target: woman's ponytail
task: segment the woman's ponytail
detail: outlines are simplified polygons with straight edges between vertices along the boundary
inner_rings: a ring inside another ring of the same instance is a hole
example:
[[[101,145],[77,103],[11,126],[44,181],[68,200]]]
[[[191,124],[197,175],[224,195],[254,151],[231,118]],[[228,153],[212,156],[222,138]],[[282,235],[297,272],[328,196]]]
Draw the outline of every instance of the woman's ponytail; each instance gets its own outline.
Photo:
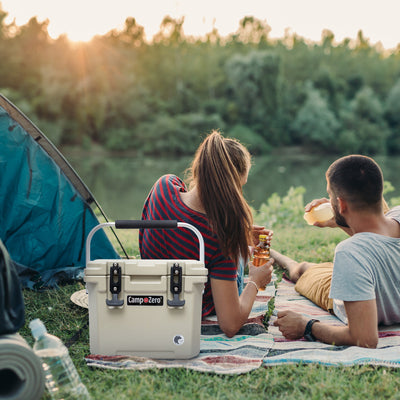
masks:
[[[196,185],[203,206],[212,229],[218,238],[223,254],[237,262],[240,256],[247,257],[251,231],[253,223],[251,211],[243,195],[242,189],[243,179],[246,178],[251,164],[251,157],[247,149],[236,140],[223,138],[218,131],[213,131],[203,142],[198,149],[190,169],[190,174],[191,185]]]

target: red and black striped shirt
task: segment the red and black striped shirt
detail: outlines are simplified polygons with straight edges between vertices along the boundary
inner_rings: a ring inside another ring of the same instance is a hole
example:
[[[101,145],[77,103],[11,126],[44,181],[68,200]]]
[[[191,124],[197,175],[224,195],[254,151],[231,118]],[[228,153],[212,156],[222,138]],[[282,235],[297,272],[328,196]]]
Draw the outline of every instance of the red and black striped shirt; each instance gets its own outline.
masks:
[[[185,184],[181,179],[174,175],[164,175],[153,186],[145,202],[142,214],[142,220],[175,220],[188,223],[196,227],[202,234],[205,244],[205,265],[208,270],[208,280],[205,286],[202,311],[203,317],[213,313],[215,309],[211,291],[210,278],[228,280],[236,280],[237,274],[237,268],[233,261],[223,256],[216,235],[212,233],[205,215],[191,209],[182,202],[179,192],[187,192]],[[198,239],[192,231],[178,228],[165,230],[151,229],[139,230],[139,243],[141,258],[146,259],[199,259],[199,248]]]

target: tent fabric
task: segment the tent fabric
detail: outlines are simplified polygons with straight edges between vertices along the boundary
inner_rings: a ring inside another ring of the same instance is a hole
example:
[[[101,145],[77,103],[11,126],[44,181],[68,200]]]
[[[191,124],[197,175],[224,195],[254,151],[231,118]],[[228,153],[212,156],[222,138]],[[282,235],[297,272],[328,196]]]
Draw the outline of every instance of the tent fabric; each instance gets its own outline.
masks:
[[[0,236],[12,259],[18,264],[21,280],[25,286],[31,287],[39,283],[51,287],[64,280],[81,278],[85,265],[85,241],[90,230],[99,223],[90,203],[95,203],[94,198],[75,172],[65,159],[44,135],[14,106],[4,97],[0,95]],[[119,258],[118,254],[104,232],[100,230],[93,237],[91,249],[92,258],[112,259]]]

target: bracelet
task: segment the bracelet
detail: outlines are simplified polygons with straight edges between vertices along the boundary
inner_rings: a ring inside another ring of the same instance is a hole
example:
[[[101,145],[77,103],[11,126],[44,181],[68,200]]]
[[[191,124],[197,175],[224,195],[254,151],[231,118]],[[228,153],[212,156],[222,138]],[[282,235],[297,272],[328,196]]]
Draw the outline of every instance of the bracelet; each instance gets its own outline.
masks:
[[[246,283],[250,283],[254,285],[257,291],[259,290],[258,286],[257,285],[254,281],[250,280]]]

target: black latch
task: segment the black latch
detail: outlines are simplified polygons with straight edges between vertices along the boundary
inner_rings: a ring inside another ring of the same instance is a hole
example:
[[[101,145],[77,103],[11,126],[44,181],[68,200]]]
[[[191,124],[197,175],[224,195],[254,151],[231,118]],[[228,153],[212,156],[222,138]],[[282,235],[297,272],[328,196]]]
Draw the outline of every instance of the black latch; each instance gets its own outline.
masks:
[[[182,291],[182,267],[177,264],[173,264],[171,268],[170,281],[170,290],[173,295],[173,299],[171,300],[168,299],[167,302],[168,306],[179,307],[183,306],[185,304],[185,300],[181,300],[179,299],[179,295]]]
[[[121,285],[122,277],[121,268],[118,263],[113,263],[113,264],[110,268],[110,291],[112,295],[112,299],[110,300],[106,299],[106,304],[109,306],[121,306],[124,304],[124,300],[118,300],[118,295],[121,291]]]

